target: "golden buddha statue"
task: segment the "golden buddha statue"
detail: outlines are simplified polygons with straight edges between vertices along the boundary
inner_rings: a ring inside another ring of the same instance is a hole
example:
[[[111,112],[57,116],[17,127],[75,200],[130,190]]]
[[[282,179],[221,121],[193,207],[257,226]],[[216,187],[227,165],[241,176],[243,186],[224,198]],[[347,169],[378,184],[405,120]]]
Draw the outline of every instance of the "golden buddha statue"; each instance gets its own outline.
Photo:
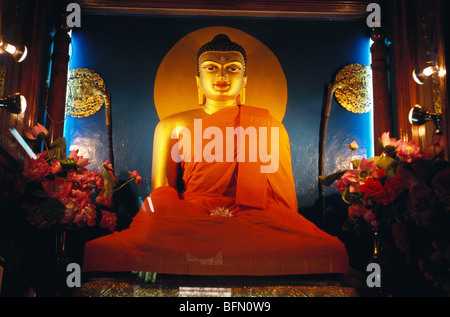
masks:
[[[95,239],[86,244],[83,270],[88,271],[138,271],[173,274],[216,275],[267,275],[345,273],[348,268],[348,259],[344,245],[336,238],[324,232],[299,214],[291,162],[290,145],[287,132],[282,123],[272,117],[268,110],[244,105],[246,82],[246,54],[242,46],[233,42],[225,35],[219,34],[210,42],[202,46],[198,53],[198,65],[197,84],[200,108],[167,117],[158,124],[155,131],[152,170],[152,191],[143,204],[128,229]],[[181,174],[183,182],[183,191],[177,191],[177,179]],[[275,168],[262,170],[270,162]],[[199,132],[202,138],[199,143],[195,136]],[[190,142],[189,135],[194,135],[194,142]],[[198,148],[202,157],[197,156]],[[174,152],[180,156],[174,158]]]
[[[241,46],[233,42],[224,33],[215,37],[213,41],[202,46],[198,53],[198,73],[196,77],[198,96],[199,109],[192,110],[172,115],[160,121],[155,129],[153,151],[152,176],[152,191],[158,187],[170,185],[175,188],[179,169],[176,163],[171,158],[171,149],[174,144],[173,140],[177,138],[181,129],[191,124],[194,120],[228,107],[234,107],[245,104],[245,88],[247,80],[246,71],[246,53]]]

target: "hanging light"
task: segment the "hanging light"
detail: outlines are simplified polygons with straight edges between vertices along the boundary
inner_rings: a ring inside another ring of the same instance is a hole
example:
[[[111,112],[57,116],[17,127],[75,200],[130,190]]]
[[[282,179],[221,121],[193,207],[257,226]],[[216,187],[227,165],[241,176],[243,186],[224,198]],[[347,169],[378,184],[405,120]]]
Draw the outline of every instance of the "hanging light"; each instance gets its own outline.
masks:
[[[13,57],[15,61],[20,62],[21,62],[26,58],[27,54],[27,47],[22,45],[23,46],[17,46],[10,44],[4,42],[2,37],[0,35],[0,48],[7,52],[8,53]]]
[[[27,105],[26,98],[22,95],[19,93],[14,94],[16,95],[5,97],[7,98],[0,99],[0,108],[6,109],[10,112],[15,114],[19,114],[25,112]]]
[[[436,129],[434,133],[439,135],[442,134],[441,125],[441,119],[442,119],[441,115],[431,113],[419,105],[416,105],[410,110],[409,115],[409,120],[412,125],[414,125],[419,126],[424,124],[428,121],[433,121],[435,125]]]

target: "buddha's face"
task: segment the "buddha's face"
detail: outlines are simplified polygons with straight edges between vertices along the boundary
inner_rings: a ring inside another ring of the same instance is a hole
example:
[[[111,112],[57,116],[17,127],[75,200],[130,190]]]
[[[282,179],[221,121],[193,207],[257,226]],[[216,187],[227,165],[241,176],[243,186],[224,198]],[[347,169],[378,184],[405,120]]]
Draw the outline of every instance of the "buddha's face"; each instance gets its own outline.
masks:
[[[243,56],[237,52],[204,52],[199,58],[199,77],[197,77],[197,83],[202,89],[207,99],[219,102],[225,102],[235,100],[241,91],[241,89],[245,87],[246,79],[244,67],[245,63]]]

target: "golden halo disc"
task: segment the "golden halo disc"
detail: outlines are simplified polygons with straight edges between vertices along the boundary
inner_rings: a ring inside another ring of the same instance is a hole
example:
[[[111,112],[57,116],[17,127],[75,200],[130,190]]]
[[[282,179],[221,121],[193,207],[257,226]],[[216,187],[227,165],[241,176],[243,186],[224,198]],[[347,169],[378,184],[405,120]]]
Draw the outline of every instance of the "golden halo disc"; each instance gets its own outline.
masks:
[[[248,80],[246,88],[246,100],[245,105],[267,109],[277,120],[282,121],[285,114],[287,99],[287,84],[283,70],[277,58],[263,43],[246,33],[234,28],[224,27],[207,27],[188,34],[177,42],[164,57],[157,72],[154,88],[154,101],[159,118],[163,119],[173,114],[200,108],[197,102],[197,89],[195,77],[197,73],[197,52],[202,45],[212,40],[215,35],[222,33],[227,34],[231,40],[243,46],[247,55],[247,72]]]

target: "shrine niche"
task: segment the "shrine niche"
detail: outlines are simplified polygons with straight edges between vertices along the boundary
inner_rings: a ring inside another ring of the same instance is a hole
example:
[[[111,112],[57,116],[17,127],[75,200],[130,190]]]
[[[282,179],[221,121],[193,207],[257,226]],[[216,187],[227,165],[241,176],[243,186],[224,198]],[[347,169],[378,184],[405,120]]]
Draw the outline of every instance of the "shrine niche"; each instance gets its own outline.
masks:
[[[88,167],[94,174],[99,167],[115,173],[119,187],[133,178],[137,181],[124,189],[110,208],[108,230],[103,231],[88,225],[58,239],[57,250],[63,243],[74,262],[82,264],[85,243],[135,227],[134,218],[148,225],[158,211],[167,210],[172,218],[167,226],[150,225],[152,230],[169,233],[170,241],[151,246],[161,262],[149,267],[141,257],[122,274],[108,269],[122,261],[103,261],[101,273],[90,271],[82,288],[68,291],[72,296],[223,296],[361,296],[365,291],[372,295],[374,290],[367,290],[364,273],[358,285],[341,275],[344,266],[336,252],[342,245],[334,239],[326,253],[334,258],[325,265],[316,263],[303,271],[290,260],[283,263],[294,272],[306,272],[305,276],[291,276],[280,270],[280,278],[256,278],[252,273],[270,272],[289,256],[290,244],[282,242],[278,248],[257,228],[248,231],[262,235],[276,257],[262,261],[253,257],[262,247],[250,238],[253,249],[237,241],[244,230],[236,229],[240,210],[226,204],[213,204],[202,196],[206,188],[220,187],[227,170],[210,173],[220,178],[202,177],[189,162],[183,161],[191,170],[183,175],[204,181],[195,193],[177,171],[164,179],[165,168],[151,167],[169,146],[158,147],[160,122],[168,122],[181,112],[198,113],[211,110],[197,73],[195,50],[218,35],[225,34],[248,49],[248,60],[235,58],[250,71],[234,101],[253,110],[259,122],[278,122],[284,146],[289,143],[292,175],[282,163],[283,181],[272,183],[269,200],[259,188],[268,180],[260,174],[247,173],[247,181],[240,199],[265,215],[270,208],[260,208],[265,202],[282,201],[321,231],[346,244],[350,267],[364,272],[372,246],[362,246],[368,241],[350,235],[343,223],[354,210],[348,207],[348,192],[342,195],[333,187],[323,188],[316,177],[350,169],[360,158],[375,157],[384,151],[377,139],[386,132],[403,143],[413,140],[430,154],[448,158],[448,100],[445,50],[447,3],[439,0],[409,0],[381,1],[382,26],[372,29],[366,23],[369,1],[299,1],[217,2],[90,0],[79,0],[82,15],[78,25],[67,26],[68,1],[39,1],[29,7],[26,0],[18,0],[13,3],[1,2],[2,34],[29,47],[27,59],[20,64],[7,63],[0,86],[4,96],[19,91],[27,97],[28,107],[24,114],[1,113],[0,164],[1,187],[5,197],[18,197],[9,181],[21,174],[28,157],[9,132],[13,127],[21,134],[38,122],[48,128],[48,145],[66,137],[68,153],[75,150],[79,161],[91,160]],[[1,236],[12,255],[7,257],[0,247],[0,264],[4,269],[2,291],[8,294],[33,294],[30,285],[41,295],[54,294],[56,284],[65,286],[63,278],[47,266],[54,238],[35,239],[45,231],[24,230],[23,226],[11,225],[9,221],[2,221]],[[195,239],[194,231],[212,219],[215,224],[231,222],[235,234],[223,243],[209,231],[204,239]],[[179,198],[186,192],[186,197],[203,202],[201,219],[186,227],[198,210],[191,209],[178,220],[170,205],[184,211],[187,202]],[[219,118],[212,112],[202,118],[203,128],[218,127],[217,120],[239,119],[246,123],[246,114],[226,112]],[[239,73],[239,65],[224,65],[227,56],[217,56],[208,68],[212,73],[215,66]],[[202,139],[209,160],[218,158],[216,139]],[[327,138],[320,139],[324,114],[329,117]],[[171,271],[161,264],[172,251],[179,259],[170,263]],[[229,257],[233,244],[245,249],[242,256]],[[87,249],[91,259],[103,253],[92,243]],[[30,139],[29,144],[37,154],[44,149],[43,145]],[[330,94],[333,82],[351,82],[355,85],[339,87]],[[418,289],[401,286],[391,294],[404,294]],[[211,294],[195,288],[199,286],[214,285]],[[175,233],[188,232],[177,240],[170,226],[179,226]],[[99,186],[90,198],[95,200],[104,193]],[[120,251],[114,259],[136,259]],[[181,129],[171,131],[167,125],[163,130],[179,137]],[[232,274],[248,273],[243,282]],[[427,120],[411,119],[414,113],[422,115]],[[8,210],[25,203],[8,203]],[[204,274],[204,278],[189,276],[192,272]],[[231,279],[224,279],[217,274],[227,272]],[[214,248],[199,247],[215,241]],[[264,216],[251,211],[252,219]],[[218,84],[224,89],[229,83],[223,81]],[[88,85],[79,85],[80,79],[87,80]],[[118,239],[116,251],[125,240]],[[195,243],[190,243],[186,236],[194,237]],[[372,83],[373,92],[364,91]],[[49,282],[36,281],[38,275]],[[208,117],[217,121],[207,124]],[[99,204],[109,201],[101,197]],[[22,259],[16,255],[31,255]],[[164,188],[169,182],[173,189]],[[422,294],[430,289],[420,288]]]

